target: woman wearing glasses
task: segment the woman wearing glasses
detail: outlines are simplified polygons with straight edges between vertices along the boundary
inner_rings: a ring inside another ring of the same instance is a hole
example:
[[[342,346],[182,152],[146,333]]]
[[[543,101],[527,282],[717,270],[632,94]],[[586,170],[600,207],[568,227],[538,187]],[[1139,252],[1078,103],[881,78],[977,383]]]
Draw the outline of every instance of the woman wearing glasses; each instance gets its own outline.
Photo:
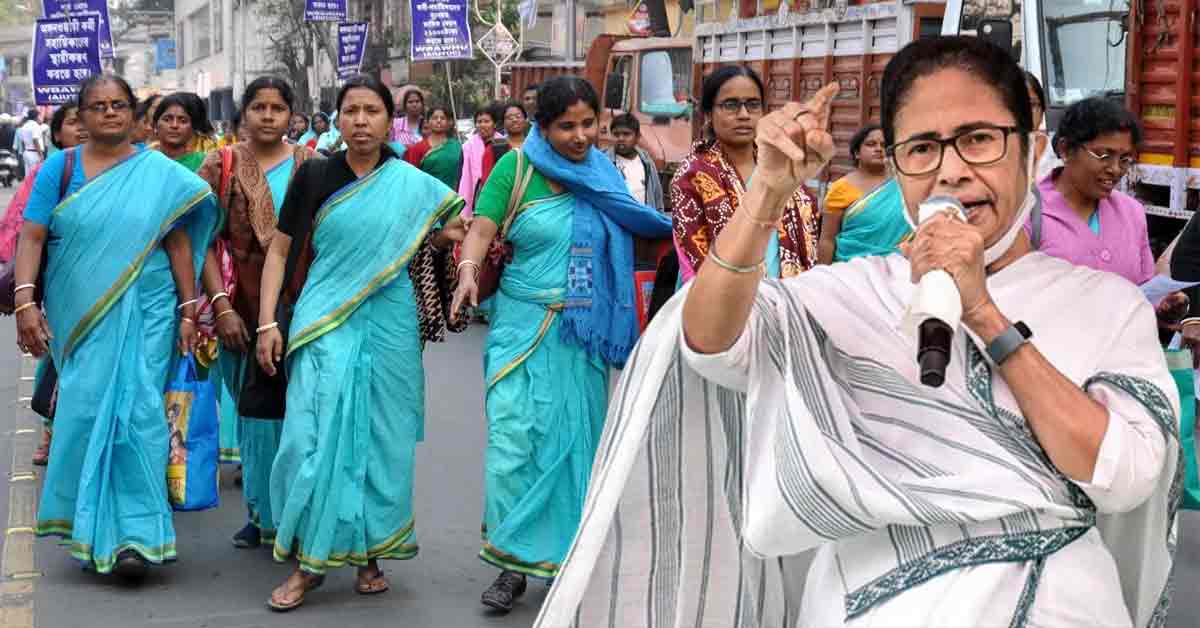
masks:
[[[670,197],[672,205],[674,237],[679,259],[679,275],[682,282],[690,280],[708,255],[709,247],[737,210],[756,167],[756,126],[763,115],[765,106],[764,86],[759,76],[751,69],[739,66],[727,66],[717,70],[705,79],[702,92],[701,108],[707,119],[706,139],[699,142],[681,164],[670,185]],[[792,277],[816,264],[820,221],[816,205],[802,185],[791,196],[771,238],[766,264],[768,274],[773,277]]]
[[[621,377],[593,473],[581,529],[535,627],[584,626],[1026,626],[1139,628],[1163,625],[1169,601],[1180,478],[1179,401],[1155,334],[1154,311],[1136,287],[1118,277],[1035,253],[1022,229],[1034,201],[1036,153],[1030,105],[1021,70],[1007,51],[977,37],[932,37],[907,45],[888,62],[881,83],[881,124],[910,221],[928,198],[946,194],[967,208],[966,217],[945,207],[923,221],[900,255],[872,256],[813,269],[790,281],[762,281],[763,256],[792,189],[821,170],[835,151],[828,129],[834,85],[804,105],[790,102],[758,124],[758,169],[740,208],[713,245],[684,299],[669,301],[654,319]],[[907,314],[917,280],[942,270],[962,313],[943,384],[935,388],[919,381],[914,323]],[[809,569],[801,553],[817,549]]]
[[[82,84],[77,103],[89,141],[51,157],[40,170],[26,209],[15,263],[18,345],[36,357],[51,354],[60,376],[50,459],[38,512],[37,535],[62,536],[71,554],[88,569],[134,577],[145,573],[146,565],[175,559],[175,535],[165,483],[169,432],[162,398],[173,346],[181,352],[191,352],[196,340],[196,278],[220,216],[207,183],[161,153],[133,146],[135,97],[125,80],[112,75],[94,75]],[[46,296],[42,308],[33,300],[40,287]]]
[[[1149,244],[1145,209],[1139,201],[1115,188],[1135,162],[1141,131],[1137,119],[1116,101],[1095,97],[1078,101],[1066,110],[1055,136],[1054,149],[1064,162],[1037,185],[1043,202],[1040,217],[1036,214],[1026,227],[1039,251],[1077,264],[1115,273],[1136,284],[1143,283],[1155,274],[1155,261]]]

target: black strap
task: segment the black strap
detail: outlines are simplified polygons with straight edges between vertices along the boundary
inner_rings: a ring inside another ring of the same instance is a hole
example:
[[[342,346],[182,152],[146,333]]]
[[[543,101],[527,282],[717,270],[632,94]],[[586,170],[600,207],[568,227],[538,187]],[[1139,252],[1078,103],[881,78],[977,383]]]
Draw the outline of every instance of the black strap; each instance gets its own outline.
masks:
[[[65,158],[64,167],[60,180],[59,191],[59,201],[61,202],[66,197],[70,182],[72,178],[77,154],[78,147],[73,147],[65,151],[64,158]]]
[[[286,290],[290,285],[294,276],[299,260],[302,255],[309,236],[311,232],[315,216],[303,212],[296,220],[284,271],[282,289]],[[305,180],[310,180],[322,181],[328,173],[324,169],[328,162],[323,159],[311,159],[305,162]],[[306,181],[298,181],[303,184]]]

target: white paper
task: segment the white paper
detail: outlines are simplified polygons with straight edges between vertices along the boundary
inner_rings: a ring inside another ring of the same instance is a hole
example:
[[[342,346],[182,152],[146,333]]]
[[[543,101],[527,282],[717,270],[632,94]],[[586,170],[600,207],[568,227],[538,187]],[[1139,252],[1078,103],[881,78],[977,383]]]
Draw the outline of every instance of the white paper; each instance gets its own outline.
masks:
[[[1169,295],[1175,292],[1200,284],[1200,282],[1183,282],[1174,280],[1167,276],[1163,275],[1157,275],[1152,278],[1140,286],[1144,294],[1151,304],[1156,307]]]

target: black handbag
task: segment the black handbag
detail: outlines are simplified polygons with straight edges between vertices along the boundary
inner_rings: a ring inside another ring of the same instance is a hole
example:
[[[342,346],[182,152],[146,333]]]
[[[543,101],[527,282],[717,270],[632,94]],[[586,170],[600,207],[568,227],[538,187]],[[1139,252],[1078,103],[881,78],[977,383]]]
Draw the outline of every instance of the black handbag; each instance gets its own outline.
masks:
[[[56,368],[51,358],[46,357],[46,366],[41,377],[37,382],[31,401],[31,409],[39,415],[47,419],[54,419],[58,389],[58,376]]]
[[[256,357],[258,334],[256,334],[253,349],[246,366],[237,402],[238,414],[244,417],[263,419],[281,420],[285,417],[287,383],[283,361],[277,367],[275,376],[269,375],[263,370]],[[313,216],[307,216],[302,219],[292,240],[285,266],[280,297],[276,307],[276,321],[285,346],[295,305],[286,298],[286,290],[292,283],[298,262],[309,243]],[[324,174],[313,172],[314,177]]]

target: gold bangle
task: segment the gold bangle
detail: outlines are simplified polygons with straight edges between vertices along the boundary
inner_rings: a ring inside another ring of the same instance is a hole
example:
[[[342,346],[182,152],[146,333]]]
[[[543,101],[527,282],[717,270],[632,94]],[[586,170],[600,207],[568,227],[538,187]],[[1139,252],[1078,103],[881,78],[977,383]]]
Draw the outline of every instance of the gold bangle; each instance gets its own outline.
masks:
[[[36,306],[36,302],[29,302],[16,307],[13,311],[14,316],[19,313],[25,310]]]
[[[748,212],[744,214],[745,220],[749,221],[752,224],[764,228],[773,230],[778,229],[781,217],[772,222],[759,220],[753,217]]]
[[[220,313],[215,316],[214,321],[218,320],[222,317],[235,312],[235,311],[231,306],[230,308]]]
[[[753,265],[743,266],[732,264],[720,258],[716,251],[715,241],[709,248],[708,257],[718,266],[728,271],[738,274],[748,274],[757,272],[766,273],[765,257],[761,260]]]

